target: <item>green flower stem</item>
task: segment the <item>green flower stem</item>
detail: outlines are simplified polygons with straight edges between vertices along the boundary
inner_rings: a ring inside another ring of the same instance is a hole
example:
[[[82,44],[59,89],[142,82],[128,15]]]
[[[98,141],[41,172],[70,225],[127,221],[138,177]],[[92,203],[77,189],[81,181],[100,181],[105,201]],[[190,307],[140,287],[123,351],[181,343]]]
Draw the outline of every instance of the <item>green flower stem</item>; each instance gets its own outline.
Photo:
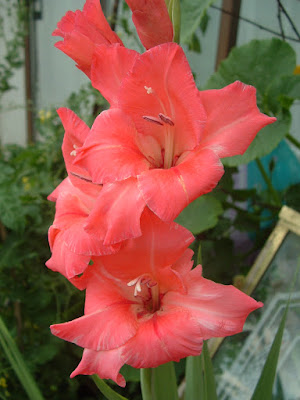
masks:
[[[300,149],[300,143],[295,137],[290,134],[287,134],[286,137],[289,141],[299,149]]]
[[[258,168],[271,194],[276,205],[281,205],[281,201],[279,197],[278,193],[275,189],[268,175],[265,170],[261,161],[258,158],[255,160]]]
[[[152,373],[151,368],[142,368],[144,369],[140,369],[140,379],[141,385],[142,399],[145,400],[153,400],[151,385],[151,381]]]
[[[180,35],[181,19],[180,0],[165,0],[168,10],[169,15],[173,25],[174,36],[173,41],[179,44],[180,42]]]

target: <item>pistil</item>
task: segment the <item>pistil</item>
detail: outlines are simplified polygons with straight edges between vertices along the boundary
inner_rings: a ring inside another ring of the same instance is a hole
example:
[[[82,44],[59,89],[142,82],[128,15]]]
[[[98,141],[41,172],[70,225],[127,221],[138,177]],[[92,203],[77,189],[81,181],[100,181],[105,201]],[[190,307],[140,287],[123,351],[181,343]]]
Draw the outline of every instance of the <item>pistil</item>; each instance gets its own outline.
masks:
[[[167,169],[171,168],[173,163],[174,151],[174,136],[172,131],[173,130],[168,127],[166,127],[165,142],[164,164],[164,168]]]
[[[144,306],[147,311],[153,313],[160,309],[160,300],[159,285],[148,275],[143,275],[138,277],[127,283],[127,286],[131,287],[134,286],[134,297],[141,297],[144,303]],[[147,292],[142,292],[142,285],[144,285],[148,288]]]

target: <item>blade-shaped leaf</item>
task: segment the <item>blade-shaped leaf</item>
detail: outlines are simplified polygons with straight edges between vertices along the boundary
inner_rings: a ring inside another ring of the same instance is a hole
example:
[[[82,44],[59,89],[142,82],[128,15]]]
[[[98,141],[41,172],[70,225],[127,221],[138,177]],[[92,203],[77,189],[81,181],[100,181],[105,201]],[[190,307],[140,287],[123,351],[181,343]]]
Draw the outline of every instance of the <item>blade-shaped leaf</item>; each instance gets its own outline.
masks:
[[[44,399],[36,383],[30,373],[23,358],[16,345],[0,316],[0,343],[4,353],[9,361],[12,367],[19,379],[30,400],[42,400]]]
[[[214,373],[212,363],[207,345],[206,341],[204,341],[203,346],[203,358],[204,380],[204,384],[205,400],[217,400],[216,387]]]
[[[174,368],[173,361],[159,366],[155,368],[141,369],[141,382],[142,396],[143,400],[178,400],[178,393],[175,370]]]
[[[204,386],[202,366],[203,353],[199,356],[192,357],[194,356],[187,357],[186,362],[186,379],[185,394],[184,399],[187,400],[204,399]]]
[[[116,392],[108,385],[107,385],[105,381],[101,379],[96,375],[93,375],[92,378],[95,383],[100,391],[106,398],[108,400],[129,400]]]
[[[261,374],[260,378],[258,382],[251,400],[265,400],[272,399],[272,390],[275,378],[277,365],[279,357],[280,350],[284,329],[289,306],[290,300],[287,303],[286,307],[279,326],[266,361]]]

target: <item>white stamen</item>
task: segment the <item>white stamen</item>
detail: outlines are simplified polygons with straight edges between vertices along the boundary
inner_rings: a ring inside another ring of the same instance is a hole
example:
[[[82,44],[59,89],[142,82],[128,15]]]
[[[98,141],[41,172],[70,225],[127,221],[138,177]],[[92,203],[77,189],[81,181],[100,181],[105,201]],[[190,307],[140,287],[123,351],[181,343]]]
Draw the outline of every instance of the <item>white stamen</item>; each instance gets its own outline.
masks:
[[[146,90],[147,94],[149,94],[153,93],[153,89],[150,87],[144,86],[145,90]]]
[[[134,279],[127,283],[127,286],[132,287],[130,286],[135,286],[134,291],[134,296],[136,297],[142,291],[142,287],[140,286],[143,284],[150,288],[158,284],[154,281],[153,282],[149,276],[142,275]]]
[[[76,150],[74,150],[69,154],[72,156],[76,156],[77,154]]]
[[[75,144],[73,144],[73,148],[76,149],[79,147]]]
[[[131,287],[131,286],[135,285],[140,278],[139,276],[138,278],[136,278],[131,281],[127,283],[127,286]]]

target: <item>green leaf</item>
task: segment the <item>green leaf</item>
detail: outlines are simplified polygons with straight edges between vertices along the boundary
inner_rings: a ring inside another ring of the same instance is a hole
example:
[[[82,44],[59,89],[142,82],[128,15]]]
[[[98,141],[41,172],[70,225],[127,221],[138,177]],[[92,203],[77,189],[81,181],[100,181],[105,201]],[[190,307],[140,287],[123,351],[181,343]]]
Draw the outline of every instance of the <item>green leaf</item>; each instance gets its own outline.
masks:
[[[140,380],[140,370],[136,368],[134,368],[126,364],[121,368],[120,372],[124,377],[126,381],[137,382],[141,381]]]
[[[187,357],[186,362],[186,381],[185,394],[184,399],[187,400],[204,399],[204,387],[202,367],[202,363],[203,353],[199,356],[193,357],[194,356]]]
[[[190,230],[194,234],[198,234],[206,230],[213,228],[217,224],[218,220],[218,216],[222,214],[223,210],[221,202],[211,195],[204,195],[194,201],[188,205],[176,219],[176,222]]]
[[[225,60],[221,62],[217,71],[209,80],[206,85],[206,89],[219,89],[237,80],[255,86],[260,95],[264,94],[273,80],[285,75],[292,75],[296,64],[296,56],[294,51],[290,45],[279,39],[272,39],[270,40],[253,40],[249,43],[240,47],[233,49]]]
[[[292,74],[296,65],[296,58],[295,53],[291,46],[282,40],[276,39],[270,40],[254,40],[247,44],[238,48],[234,48],[226,59],[220,65],[217,72],[211,77],[206,85],[206,89],[216,89],[221,88],[237,80],[254,86],[257,90],[257,101],[262,112],[275,114],[277,118],[277,122],[266,127],[260,131],[247,150],[244,155],[222,159],[226,166],[236,166],[247,163],[257,158],[260,158],[270,153],[279,143],[289,131],[291,119],[289,109],[292,104],[294,98],[298,98],[299,94],[299,78]]]
[[[12,367],[20,381],[30,400],[42,400],[44,399],[36,383],[32,377],[26,365],[24,360],[15,343],[0,316],[0,343],[4,353],[9,361]]]
[[[92,378],[94,382],[97,386],[101,393],[105,396],[107,400],[129,400],[124,397],[116,392],[108,385],[107,385],[105,381],[101,379],[96,375],[92,375]]]
[[[284,329],[289,306],[290,299],[287,304],[279,326],[275,337],[266,361],[260,377],[251,400],[272,400],[272,391],[275,378],[277,365],[279,357],[280,350]]]
[[[215,0],[182,0],[181,5],[181,39],[182,43],[188,43],[195,32],[198,28],[202,19],[205,18],[206,11],[210,5],[217,1]]]
[[[300,183],[299,183],[292,185],[287,188],[284,193],[284,201],[286,205],[292,208],[296,211],[300,212]]]
[[[191,51],[198,52],[196,53],[201,53],[201,46],[200,41],[196,33],[195,32],[192,36],[190,41],[188,45],[188,49]]]
[[[202,400],[217,400],[216,387],[213,368],[206,340],[203,343],[202,355],[195,357],[188,357],[186,363],[186,377],[185,400],[193,400],[197,399]]]
[[[300,99],[300,75],[288,75],[286,76],[281,76],[273,81],[268,89],[267,94],[267,102],[269,107],[272,111],[275,114],[279,112],[281,108],[285,108],[289,109],[289,108],[295,99]],[[286,99],[292,100],[286,107]]]
[[[141,380],[142,396],[143,400],[178,400],[178,393],[175,370],[174,367],[173,362],[169,362],[158,367],[157,368],[141,369]]]
[[[226,166],[236,166],[249,163],[251,161],[257,158],[260,158],[268,154],[277,147],[279,143],[285,136],[289,132],[291,121],[291,117],[289,112],[277,118],[276,122],[263,128],[257,135],[247,150],[244,154],[232,157],[223,158],[222,163]]]
[[[216,387],[213,368],[209,352],[206,341],[204,341],[203,346],[203,359],[204,369],[204,385],[205,399],[208,400],[217,400]]]

